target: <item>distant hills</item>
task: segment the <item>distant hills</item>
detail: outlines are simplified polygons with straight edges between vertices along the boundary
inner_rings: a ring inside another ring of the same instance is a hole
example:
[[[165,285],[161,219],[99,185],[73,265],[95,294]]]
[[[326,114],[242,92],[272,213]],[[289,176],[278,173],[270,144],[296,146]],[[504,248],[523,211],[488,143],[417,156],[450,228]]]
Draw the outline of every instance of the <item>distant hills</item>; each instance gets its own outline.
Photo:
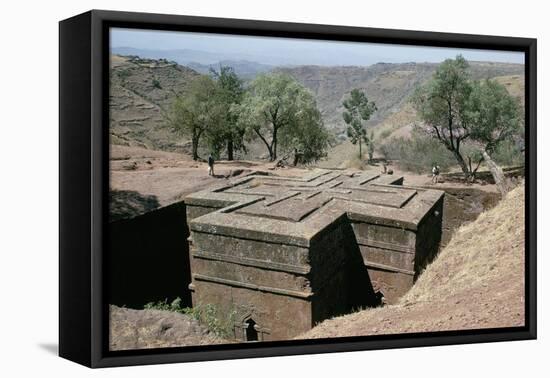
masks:
[[[231,56],[225,54],[189,49],[161,50],[133,48],[131,47],[113,47],[111,51],[112,55],[131,56],[138,56],[142,58],[155,59],[164,59],[176,62],[182,65],[185,65],[191,62],[195,62],[203,64],[213,64],[223,60],[231,60]]]
[[[365,67],[353,66],[337,66],[333,67],[317,66],[302,66],[291,68],[280,68],[279,71],[286,72],[312,91],[316,98],[326,124],[331,129],[337,134],[342,134],[346,128],[342,118],[343,107],[342,102],[347,94],[354,88],[359,88],[365,90],[369,99],[375,102],[378,109],[368,123],[371,127],[377,125],[393,114],[398,112],[405,106],[416,87],[424,83],[431,78],[438,65],[434,63],[379,63]],[[491,78],[499,76],[516,75],[523,75],[524,65],[518,64],[475,62],[470,62],[470,71],[473,79]]]
[[[271,71],[275,68],[274,66],[243,60],[223,60],[216,63],[206,65],[194,62],[189,62],[186,66],[202,74],[210,74],[212,69],[219,72],[221,66],[228,66],[232,67],[237,75],[243,79],[248,80],[252,79],[258,74]]]
[[[209,63],[188,62],[186,66],[166,56],[159,58],[111,55],[111,141],[116,144],[133,145],[167,151],[187,151],[189,147],[184,137],[175,134],[166,121],[166,115],[176,94],[184,93],[190,81],[202,73],[208,73],[210,68],[218,69],[220,64],[234,67],[235,71],[245,79],[250,80],[260,73],[272,71],[286,72],[312,91],[327,127],[336,135],[344,138],[345,125],[342,119],[342,101],[353,88],[364,89],[370,99],[375,101],[378,109],[368,124],[378,136],[386,137],[400,130],[406,133],[416,116],[408,101],[415,88],[430,79],[438,64],[433,63],[380,63],[369,66],[312,66],[278,67],[242,60],[226,60]],[[475,78],[496,78],[508,87],[511,93],[523,99],[524,77],[524,66],[519,64],[476,62],[470,62],[471,75]],[[199,58],[189,53],[190,59]],[[389,130],[383,134],[380,130]]]
[[[243,78],[253,78],[258,74],[272,70],[276,66],[255,62],[225,53],[215,53],[189,49],[168,50],[141,49],[126,47],[112,48],[113,54],[124,56],[138,56],[142,58],[155,59],[165,59],[193,69],[200,73],[207,74],[212,69],[218,70],[221,65],[233,67],[236,73]]]

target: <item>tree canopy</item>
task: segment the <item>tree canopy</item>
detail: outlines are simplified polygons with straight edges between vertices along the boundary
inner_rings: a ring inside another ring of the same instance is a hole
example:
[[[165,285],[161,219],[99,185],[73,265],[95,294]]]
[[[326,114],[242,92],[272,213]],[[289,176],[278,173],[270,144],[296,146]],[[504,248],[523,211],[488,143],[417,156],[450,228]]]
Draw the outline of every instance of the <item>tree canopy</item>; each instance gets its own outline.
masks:
[[[327,149],[331,140],[331,135],[324,126],[320,113],[315,107],[310,107],[302,110],[304,111],[300,115],[300,122],[298,127],[289,128],[282,133],[280,146],[284,153],[289,154],[294,154],[293,166],[299,163],[306,164],[315,162],[327,156]]]
[[[251,137],[260,139],[267,148],[270,161],[277,159],[279,148],[301,153],[305,162],[316,160],[323,156],[328,146],[328,135],[322,123],[321,116],[313,96],[310,91],[288,75],[280,73],[266,73],[258,76],[250,85],[239,107],[233,107],[233,111],[240,118],[238,123],[247,129]]]
[[[447,59],[438,67],[432,79],[425,85],[417,89],[412,98],[413,105],[430,135],[440,141],[453,155],[467,178],[472,178],[479,167],[482,160],[486,162],[498,185],[504,177],[501,170],[492,160],[490,155],[500,143],[517,135],[520,129],[521,117],[519,106],[516,100],[507,92],[506,88],[494,80],[474,81],[470,78],[467,61],[460,55],[453,59]],[[462,147],[465,141],[478,146],[471,155],[466,156]],[[478,161],[474,169],[472,163],[473,155]],[[500,191],[505,191],[503,185]]]
[[[200,139],[209,131],[217,129],[225,121],[227,109],[226,103],[222,100],[224,95],[220,88],[213,79],[207,76],[201,75],[190,83],[189,87],[185,94],[177,96],[173,104],[170,122],[176,131],[191,138],[192,146],[192,155],[194,160],[199,159],[198,150]]]
[[[523,119],[518,102],[511,96],[503,85],[494,80],[485,80],[480,82],[474,82],[468,105],[468,116],[471,122],[470,133],[470,137],[477,142],[481,144],[483,149],[491,153],[503,142],[512,138],[520,132]]]
[[[224,66],[220,66],[219,71],[211,69],[211,73],[214,79],[220,88],[220,95],[219,99],[225,109],[225,117],[224,122],[219,123],[217,127],[207,134],[210,148],[215,155],[220,155],[221,150],[226,149],[228,160],[233,160],[234,156],[234,151],[246,151],[244,140],[245,129],[238,124],[238,114],[230,111],[232,107],[238,105],[242,100],[244,93],[243,81],[238,76],[232,67]]]
[[[447,59],[438,67],[431,81],[424,86],[417,89],[412,99],[413,105],[420,117],[428,128],[429,133],[440,141],[455,157],[463,172],[468,176],[472,173],[471,166],[467,164],[465,159],[460,150],[462,142],[470,136],[470,123],[468,117],[467,107],[472,88],[467,61],[460,55],[453,59]]]
[[[368,144],[369,140],[366,129],[364,126],[363,121],[368,121],[373,113],[377,110],[375,103],[371,101],[369,101],[364,91],[357,89],[352,89],[348,98],[344,100],[343,105],[345,109],[343,113],[343,119],[348,126],[347,130],[347,134],[353,144],[359,144],[359,158],[362,158],[362,143]]]

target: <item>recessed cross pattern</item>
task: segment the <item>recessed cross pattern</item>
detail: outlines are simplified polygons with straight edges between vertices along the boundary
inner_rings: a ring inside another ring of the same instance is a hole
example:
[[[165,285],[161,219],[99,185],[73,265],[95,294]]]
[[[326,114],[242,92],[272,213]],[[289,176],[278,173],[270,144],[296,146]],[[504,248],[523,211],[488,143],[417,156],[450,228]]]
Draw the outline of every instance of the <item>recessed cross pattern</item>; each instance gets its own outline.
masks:
[[[254,318],[260,341],[292,338],[326,318],[348,312],[360,306],[394,302],[410,288],[419,272],[437,253],[441,236],[443,192],[404,186],[402,177],[359,171],[313,170],[303,177],[289,177],[253,175],[190,195],[185,199],[190,236],[190,252],[192,281],[190,285],[194,305],[209,304],[217,306],[226,314],[235,314],[235,338],[243,334],[244,319]]]

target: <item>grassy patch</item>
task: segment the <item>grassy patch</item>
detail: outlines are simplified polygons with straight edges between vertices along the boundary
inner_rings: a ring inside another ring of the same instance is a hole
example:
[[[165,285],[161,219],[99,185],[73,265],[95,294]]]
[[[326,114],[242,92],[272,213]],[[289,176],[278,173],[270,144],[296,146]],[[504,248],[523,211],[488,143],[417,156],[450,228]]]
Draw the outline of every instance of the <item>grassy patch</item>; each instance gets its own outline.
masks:
[[[190,316],[204,326],[211,332],[222,338],[233,338],[236,311],[222,312],[217,306],[210,304],[198,305],[194,307],[183,307],[181,304],[181,298],[178,297],[173,301],[169,303],[167,300],[147,303],[144,307],[144,309],[151,309],[176,312]]]

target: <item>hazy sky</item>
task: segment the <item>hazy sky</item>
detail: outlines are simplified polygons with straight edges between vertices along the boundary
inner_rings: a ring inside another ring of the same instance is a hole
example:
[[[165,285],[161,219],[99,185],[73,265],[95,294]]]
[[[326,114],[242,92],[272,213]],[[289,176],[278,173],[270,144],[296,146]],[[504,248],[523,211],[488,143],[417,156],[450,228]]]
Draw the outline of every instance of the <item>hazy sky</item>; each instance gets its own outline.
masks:
[[[224,59],[238,59],[254,61],[260,63],[278,65],[299,65],[303,64],[324,65],[367,65],[380,62],[394,63],[405,62],[440,62],[447,58],[452,58],[461,53],[467,60],[518,63],[524,63],[524,54],[519,52],[505,52],[501,51],[426,47],[349,42],[327,41],[264,37],[234,36],[215,34],[124,29],[115,28],[111,30],[111,48],[128,47],[151,50],[195,50],[211,53],[214,64],[220,56]]]

